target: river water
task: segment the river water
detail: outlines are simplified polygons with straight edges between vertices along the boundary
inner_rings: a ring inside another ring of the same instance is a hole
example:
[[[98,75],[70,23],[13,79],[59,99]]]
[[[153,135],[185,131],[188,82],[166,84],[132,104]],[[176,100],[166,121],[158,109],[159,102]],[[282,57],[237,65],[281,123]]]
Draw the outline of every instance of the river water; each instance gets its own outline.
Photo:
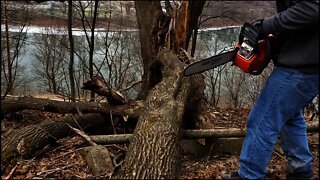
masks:
[[[103,29],[97,29],[95,33],[95,41],[94,62],[104,76],[114,89],[121,89],[119,84],[123,83],[130,84],[129,82],[138,81],[142,74],[140,48],[138,34],[137,30],[123,29],[120,31],[107,32]],[[61,56],[67,63],[69,56],[67,51],[63,52],[66,47],[68,36],[66,29],[61,29],[42,27],[29,27],[22,30],[26,35],[27,39],[19,55],[19,64],[24,67],[24,76],[30,79],[23,85],[25,90],[44,92],[49,88],[44,87],[45,78],[38,73],[35,73],[36,69],[42,69],[46,66],[40,62],[41,58],[45,60],[45,56],[39,56],[39,52],[44,53],[38,49],[46,49],[46,51],[54,51],[54,54],[49,53],[49,60],[53,56]],[[200,30],[197,39],[195,58],[200,59],[206,58],[224,51],[232,49],[238,39],[240,27],[223,27],[221,28],[212,28]],[[88,46],[86,38],[86,33],[80,29],[73,29],[73,33],[75,42],[75,68],[76,72],[85,72],[80,62],[88,61]],[[64,87],[68,84],[67,79],[62,77],[64,72],[57,69],[55,71],[60,77],[59,81],[66,81],[60,85]],[[9,31],[11,35],[21,32],[21,27],[11,27]],[[120,68],[134,68],[126,72],[120,72]],[[133,78],[128,80],[124,80],[118,76],[128,76]],[[79,85],[86,78],[79,75]],[[53,48],[48,48],[44,42],[53,46]],[[5,28],[1,26],[2,32]],[[57,61],[53,57],[53,61]],[[63,68],[67,69],[67,66]]]

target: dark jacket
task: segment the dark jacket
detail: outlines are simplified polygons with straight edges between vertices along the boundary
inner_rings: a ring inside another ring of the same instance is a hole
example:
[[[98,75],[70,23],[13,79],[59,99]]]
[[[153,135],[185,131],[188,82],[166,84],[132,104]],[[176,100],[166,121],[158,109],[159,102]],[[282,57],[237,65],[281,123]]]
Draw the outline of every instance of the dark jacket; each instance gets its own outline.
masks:
[[[277,0],[276,4],[278,13],[272,17],[264,19],[262,26],[265,33],[270,34],[278,34],[276,36],[278,40],[278,45],[280,45],[278,58],[274,62],[276,66],[282,66],[296,69],[304,73],[313,74],[319,73],[319,1],[285,1]]]

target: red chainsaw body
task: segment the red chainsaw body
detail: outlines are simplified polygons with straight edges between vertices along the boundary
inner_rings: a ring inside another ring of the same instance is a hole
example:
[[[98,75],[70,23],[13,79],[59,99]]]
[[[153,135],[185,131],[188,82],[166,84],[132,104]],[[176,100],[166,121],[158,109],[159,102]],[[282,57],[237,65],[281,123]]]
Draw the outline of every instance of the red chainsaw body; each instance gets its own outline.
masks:
[[[270,46],[267,41],[272,41],[274,36],[270,35],[269,35],[266,40],[260,40],[258,43],[258,50],[254,52],[252,47],[245,43],[247,42],[243,42],[240,44],[238,43],[236,47],[237,48],[239,49],[236,54],[232,64],[240,68],[243,72],[253,74],[260,74],[263,70],[265,68],[265,64],[267,64],[270,60],[269,58]]]

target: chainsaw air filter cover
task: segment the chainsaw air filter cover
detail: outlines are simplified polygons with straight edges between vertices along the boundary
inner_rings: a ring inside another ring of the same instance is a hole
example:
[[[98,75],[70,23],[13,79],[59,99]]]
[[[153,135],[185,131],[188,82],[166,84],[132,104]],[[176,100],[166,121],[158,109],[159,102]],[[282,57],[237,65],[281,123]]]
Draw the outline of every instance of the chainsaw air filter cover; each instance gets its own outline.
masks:
[[[270,45],[270,41],[272,38],[272,36],[268,36],[268,38],[263,40],[259,40],[257,48],[252,46],[245,40],[239,45],[239,43],[237,47],[239,50],[238,50],[234,60],[233,65],[234,65],[240,68],[243,72],[252,74],[253,75],[257,75],[261,74],[270,61],[270,52],[271,50]]]

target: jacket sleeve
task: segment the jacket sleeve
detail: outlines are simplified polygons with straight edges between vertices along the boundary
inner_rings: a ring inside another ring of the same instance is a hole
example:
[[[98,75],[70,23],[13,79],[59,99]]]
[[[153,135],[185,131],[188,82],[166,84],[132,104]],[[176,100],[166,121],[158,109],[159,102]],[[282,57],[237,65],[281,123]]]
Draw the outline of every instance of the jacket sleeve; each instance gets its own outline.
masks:
[[[273,33],[283,33],[291,31],[297,31],[318,26],[319,22],[319,1],[311,1],[305,0],[307,1],[299,1],[297,2],[287,9],[278,13],[274,16],[269,18],[264,19],[263,24],[263,31],[268,34]]]

